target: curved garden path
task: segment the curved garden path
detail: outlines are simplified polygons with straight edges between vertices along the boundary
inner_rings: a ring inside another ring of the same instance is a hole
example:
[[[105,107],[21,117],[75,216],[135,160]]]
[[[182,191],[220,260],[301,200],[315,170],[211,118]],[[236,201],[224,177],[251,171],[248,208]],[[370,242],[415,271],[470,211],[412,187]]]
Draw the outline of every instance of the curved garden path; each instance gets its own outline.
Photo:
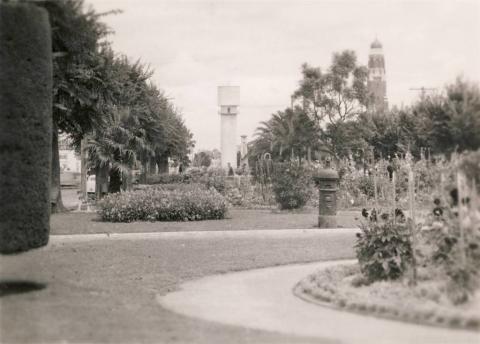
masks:
[[[225,324],[272,331],[293,335],[339,340],[345,343],[463,343],[480,343],[480,333],[468,331],[429,327],[360,315],[319,306],[304,301],[294,296],[292,290],[295,284],[302,278],[320,268],[346,262],[354,262],[350,261],[335,261],[259,269],[207,277],[182,284],[182,289],[156,298],[162,307],[181,314]]]

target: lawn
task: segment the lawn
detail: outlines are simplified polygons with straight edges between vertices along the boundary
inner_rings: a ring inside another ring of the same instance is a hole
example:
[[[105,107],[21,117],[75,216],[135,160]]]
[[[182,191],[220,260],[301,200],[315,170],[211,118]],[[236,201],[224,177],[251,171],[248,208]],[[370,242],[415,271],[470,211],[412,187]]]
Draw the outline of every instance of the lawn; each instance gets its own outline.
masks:
[[[85,213],[71,212],[59,214],[54,214],[51,218],[51,234],[77,234],[154,232],[191,231],[206,231],[264,229],[304,229],[315,228],[317,223],[317,214],[315,209],[308,209],[298,212],[293,212],[265,210],[251,210],[231,208],[229,212],[228,218],[223,220],[211,220],[191,222],[144,222],[122,223],[113,223],[101,222],[96,213]],[[359,227],[356,218],[361,217],[360,211],[340,211],[338,214],[338,226],[345,228]]]
[[[155,302],[155,296],[176,289],[182,282],[212,274],[298,262],[306,262],[345,258],[352,258],[354,254],[352,248],[355,238],[354,234],[340,231],[336,234],[316,233],[307,235],[300,233],[288,238],[260,238],[256,237],[220,238],[178,238],[139,240],[111,240],[105,239],[86,242],[70,243],[55,241],[48,247],[20,255],[0,257],[0,281],[30,281],[46,284],[46,288],[35,292],[0,297],[2,315],[0,329],[2,342],[95,342],[223,343],[327,343],[323,340],[291,337],[260,331],[222,325],[184,317],[163,309]],[[82,232],[74,228],[74,222],[69,225],[71,232]]]

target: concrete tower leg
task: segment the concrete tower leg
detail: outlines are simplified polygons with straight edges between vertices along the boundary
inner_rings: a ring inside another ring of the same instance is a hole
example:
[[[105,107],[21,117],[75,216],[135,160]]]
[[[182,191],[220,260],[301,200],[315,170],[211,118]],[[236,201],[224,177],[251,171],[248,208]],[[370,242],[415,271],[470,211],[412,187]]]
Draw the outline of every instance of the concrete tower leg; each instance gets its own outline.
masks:
[[[225,115],[221,114],[221,143],[222,165],[223,168],[227,168],[228,164],[234,168],[236,167],[237,154],[236,153],[236,137],[237,115]]]

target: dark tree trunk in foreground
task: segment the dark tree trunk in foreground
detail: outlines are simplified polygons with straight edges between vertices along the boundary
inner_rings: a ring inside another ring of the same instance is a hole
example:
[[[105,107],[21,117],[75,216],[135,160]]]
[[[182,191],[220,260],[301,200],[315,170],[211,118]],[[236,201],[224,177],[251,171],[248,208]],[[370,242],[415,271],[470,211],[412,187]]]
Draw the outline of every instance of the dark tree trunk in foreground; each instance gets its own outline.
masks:
[[[51,35],[47,12],[37,6],[15,3],[0,3],[0,160],[0,254],[19,253],[46,245],[49,239],[50,219],[50,186],[52,139],[52,76]]]

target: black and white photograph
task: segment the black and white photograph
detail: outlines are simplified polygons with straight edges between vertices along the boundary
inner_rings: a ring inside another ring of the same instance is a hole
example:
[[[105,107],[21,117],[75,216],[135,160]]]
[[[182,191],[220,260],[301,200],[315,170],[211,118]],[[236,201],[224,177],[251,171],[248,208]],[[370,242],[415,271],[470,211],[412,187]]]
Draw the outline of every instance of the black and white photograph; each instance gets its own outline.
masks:
[[[72,343],[249,344],[480,344],[480,0],[0,0],[0,343],[49,344]]]

